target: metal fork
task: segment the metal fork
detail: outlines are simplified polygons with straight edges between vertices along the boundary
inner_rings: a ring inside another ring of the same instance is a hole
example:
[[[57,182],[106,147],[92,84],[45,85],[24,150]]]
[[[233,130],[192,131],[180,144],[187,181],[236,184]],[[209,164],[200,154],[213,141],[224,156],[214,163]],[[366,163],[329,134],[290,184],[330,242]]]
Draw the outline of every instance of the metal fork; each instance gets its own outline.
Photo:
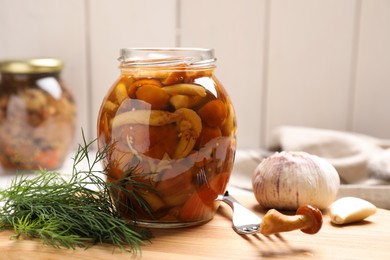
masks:
[[[254,236],[249,236],[254,238],[262,243],[262,247],[260,249],[260,254],[265,257],[305,255],[312,254],[311,250],[306,248],[296,247],[291,246],[280,234],[275,234],[276,239],[269,236],[265,236],[266,240],[261,238],[255,233],[260,233],[260,226],[263,220],[254,213],[240,204],[240,203],[226,192],[224,195],[220,195],[217,199],[218,199],[226,203],[232,208],[233,212],[233,217],[232,221],[233,228],[235,232],[241,235],[247,235],[254,234]],[[272,243],[268,243],[269,240]]]
[[[227,190],[224,195],[219,195],[218,199],[228,204],[232,208],[233,212],[233,216],[232,221],[233,229],[239,234],[254,234],[259,232],[262,219],[254,213],[240,204],[236,199],[229,195]]]

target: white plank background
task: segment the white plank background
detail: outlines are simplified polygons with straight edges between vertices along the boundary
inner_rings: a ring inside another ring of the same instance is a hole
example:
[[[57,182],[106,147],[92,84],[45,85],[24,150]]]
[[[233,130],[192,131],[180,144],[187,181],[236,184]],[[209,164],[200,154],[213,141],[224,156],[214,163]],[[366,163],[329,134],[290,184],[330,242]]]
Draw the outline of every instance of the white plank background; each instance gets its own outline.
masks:
[[[96,136],[96,119],[101,100],[119,73],[117,59],[121,47],[215,47],[218,63],[217,74],[232,98],[237,114],[239,148],[251,148],[265,145],[274,128],[284,124],[308,126],[363,133],[381,138],[390,138],[390,46],[390,0],[163,0],[0,0],[0,59],[46,56],[54,56],[63,59],[66,65],[62,76],[75,96],[79,109],[78,128],[83,128],[91,140]],[[80,141],[82,131],[76,140]]]
[[[271,2],[270,11],[269,55],[267,88],[265,128],[266,138],[275,126],[282,124],[302,125],[345,130],[349,130],[350,102],[352,91],[350,83],[354,41],[354,18],[356,14],[356,0],[327,0],[311,1],[301,0],[287,1],[280,0]]]

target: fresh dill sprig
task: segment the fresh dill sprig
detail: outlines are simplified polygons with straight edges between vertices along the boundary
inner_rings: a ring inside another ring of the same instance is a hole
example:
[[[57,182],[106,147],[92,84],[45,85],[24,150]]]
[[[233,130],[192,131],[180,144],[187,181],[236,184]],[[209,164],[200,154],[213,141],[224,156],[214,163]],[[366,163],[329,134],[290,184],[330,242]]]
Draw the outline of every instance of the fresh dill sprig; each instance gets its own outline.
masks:
[[[152,238],[149,230],[137,228],[121,217],[118,207],[118,200],[113,194],[125,194],[132,197],[142,207],[147,210],[149,205],[134,191],[126,189],[126,185],[148,189],[147,185],[132,178],[131,172],[134,168],[129,168],[129,173],[122,179],[115,182],[106,182],[104,169],[96,169],[100,162],[105,159],[111,148],[107,147],[97,151],[94,157],[89,156],[93,142],[86,142],[83,133],[83,144],[78,146],[73,162],[73,170],[69,177],[54,171],[40,170],[35,177],[29,177],[22,174],[15,177],[8,188],[0,191],[0,229],[14,229],[16,238],[23,236],[30,238],[40,238],[45,244],[57,247],[63,247],[67,248],[86,247],[94,243],[110,243],[135,255],[141,251],[140,247],[146,239]],[[87,164],[86,169],[79,169],[82,163]]]

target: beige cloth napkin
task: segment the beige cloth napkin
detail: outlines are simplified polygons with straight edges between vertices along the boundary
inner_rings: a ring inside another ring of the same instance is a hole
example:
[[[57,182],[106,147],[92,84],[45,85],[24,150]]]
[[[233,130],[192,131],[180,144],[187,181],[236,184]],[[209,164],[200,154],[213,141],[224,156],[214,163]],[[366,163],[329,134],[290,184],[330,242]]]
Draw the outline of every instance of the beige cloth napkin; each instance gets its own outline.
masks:
[[[256,168],[261,161],[272,153],[264,149],[241,149],[236,151],[235,161],[232,173],[230,180],[230,184],[239,188],[247,190],[252,190],[252,177]]]
[[[271,150],[304,151],[324,158],[330,162],[336,169],[340,176],[342,183],[346,184],[359,183],[372,179],[390,180],[390,140],[385,140],[365,135],[349,132],[345,132],[333,130],[304,127],[287,126],[283,126],[278,128],[274,131],[268,147]]]

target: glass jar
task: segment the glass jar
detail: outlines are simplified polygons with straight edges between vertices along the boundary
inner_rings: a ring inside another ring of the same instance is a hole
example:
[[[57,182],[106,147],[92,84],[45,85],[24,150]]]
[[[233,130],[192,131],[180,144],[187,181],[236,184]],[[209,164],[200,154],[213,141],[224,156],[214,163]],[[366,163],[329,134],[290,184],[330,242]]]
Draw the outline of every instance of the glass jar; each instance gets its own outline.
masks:
[[[107,148],[108,154],[102,164],[107,173],[107,181],[122,185],[123,189],[115,189],[116,199],[122,215],[140,226],[167,228],[198,225],[212,219],[219,205],[216,197],[224,193],[231,174],[236,146],[236,119],[232,104],[224,88],[214,75],[215,64],[214,51],[210,49],[144,49],[122,49],[119,60],[121,73],[118,79],[109,90],[101,105],[98,121],[98,139],[99,149]]]
[[[0,163],[3,168],[11,170],[21,170],[56,169],[62,166],[64,160],[73,142],[76,120],[76,108],[73,98],[60,79],[60,73],[63,67],[63,63],[59,59],[43,58],[41,59],[11,60],[0,62],[1,81],[0,86]]]

